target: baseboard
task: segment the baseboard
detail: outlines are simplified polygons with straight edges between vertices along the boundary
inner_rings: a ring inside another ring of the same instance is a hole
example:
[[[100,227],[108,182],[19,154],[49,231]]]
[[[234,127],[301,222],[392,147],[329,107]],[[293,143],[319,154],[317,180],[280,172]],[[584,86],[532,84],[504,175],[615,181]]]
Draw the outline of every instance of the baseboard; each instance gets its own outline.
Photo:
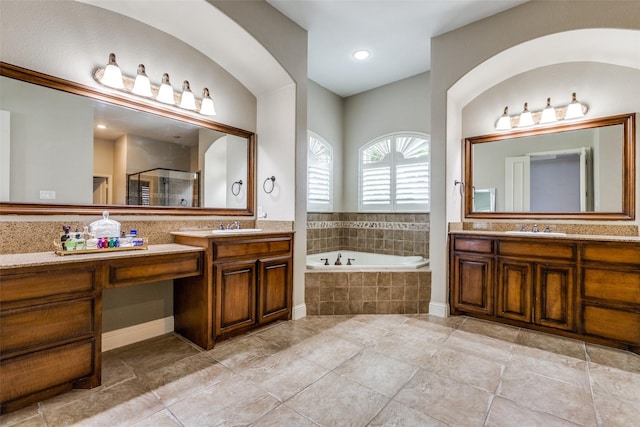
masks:
[[[304,317],[306,317],[306,304],[302,303],[304,304],[300,304],[293,307],[292,318],[294,320],[298,320]]]
[[[103,352],[141,341],[174,331],[174,319],[172,315],[168,317],[108,332],[102,334],[102,350]]]
[[[429,314],[432,315],[440,317],[448,317],[450,312],[449,304],[445,303],[442,303],[430,302],[429,307]]]

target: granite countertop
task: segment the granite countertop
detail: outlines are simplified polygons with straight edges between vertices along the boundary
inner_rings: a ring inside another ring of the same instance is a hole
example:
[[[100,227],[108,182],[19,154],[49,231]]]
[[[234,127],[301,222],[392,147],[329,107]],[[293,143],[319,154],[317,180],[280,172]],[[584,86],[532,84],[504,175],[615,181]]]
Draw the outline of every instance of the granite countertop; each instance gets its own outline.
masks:
[[[61,256],[54,253],[54,251],[43,252],[0,255],[0,269],[46,265],[51,265],[67,263],[123,258],[140,257],[181,253],[198,252],[204,251],[203,248],[193,246],[171,243],[173,244],[165,244],[149,245],[147,249],[123,251],[87,253]]]
[[[256,235],[255,236],[269,235],[285,233],[294,233],[291,231],[285,231],[271,230],[259,229],[262,231],[253,231],[257,229],[247,229],[245,230],[242,229],[238,230],[232,230],[228,232],[215,233],[219,230],[191,230],[170,232],[170,234],[176,236],[180,236],[202,238],[217,238],[224,237],[243,236],[243,237]]]
[[[474,230],[459,230],[455,231],[450,231],[449,234],[474,235],[490,236],[509,237],[522,237],[544,239],[579,240],[600,241],[627,242],[636,242],[640,243],[640,236],[628,236],[606,235],[588,235],[574,234],[558,235],[552,233],[548,234],[541,231],[537,233],[509,233],[502,231]]]

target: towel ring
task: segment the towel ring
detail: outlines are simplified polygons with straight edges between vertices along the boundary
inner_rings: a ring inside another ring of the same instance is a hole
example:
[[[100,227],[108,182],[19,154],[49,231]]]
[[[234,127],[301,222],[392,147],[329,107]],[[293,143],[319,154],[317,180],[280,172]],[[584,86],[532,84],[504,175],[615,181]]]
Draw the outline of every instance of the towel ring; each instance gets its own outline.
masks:
[[[275,185],[275,180],[276,180],[275,176],[271,176],[266,179],[265,180],[263,183],[263,189],[265,192],[265,193],[269,194],[273,192]],[[270,190],[267,190],[267,185],[268,181],[271,181],[271,186]]]
[[[243,185],[243,181],[241,180],[239,180],[235,182],[234,181],[231,187],[231,191],[234,196],[238,196],[239,195],[241,190],[241,186]],[[237,187],[237,192],[236,190]]]

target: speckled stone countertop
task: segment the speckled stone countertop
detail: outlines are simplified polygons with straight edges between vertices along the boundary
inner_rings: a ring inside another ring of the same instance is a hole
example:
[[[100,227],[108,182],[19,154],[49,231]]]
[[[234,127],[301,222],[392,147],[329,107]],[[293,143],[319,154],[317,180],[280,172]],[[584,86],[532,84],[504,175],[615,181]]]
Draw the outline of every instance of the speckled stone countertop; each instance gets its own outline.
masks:
[[[520,237],[544,239],[580,240],[597,241],[631,242],[636,242],[640,244],[640,236],[627,236],[605,235],[588,235],[572,234],[560,235],[551,233],[549,234],[542,231],[537,233],[529,233],[525,232],[520,234],[519,232],[513,233],[509,233],[502,231],[467,230],[458,230],[454,231],[450,231],[449,234],[464,235],[479,235],[486,236],[509,237]]]
[[[148,249],[138,250],[96,253],[91,253],[68,255],[63,256],[57,255],[52,251],[46,252],[42,252],[0,255],[0,269],[58,264],[89,261],[152,256],[160,255],[184,253],[205,251],[203,248],[192,246],[172,243],[168,244],[148,245]]]
[[[245,230],[241,229],[239,230],[232,230],[228,232],[224,232],[217,233],[218,230],[209,230],[177,231],[169,233],[175,236],[180,236],[202,238],[214,238],[238,236],[259,236],[286,233],[292,233],[292,231],[282,231],[261,229],[261,231],[252,231],[251,229]]]

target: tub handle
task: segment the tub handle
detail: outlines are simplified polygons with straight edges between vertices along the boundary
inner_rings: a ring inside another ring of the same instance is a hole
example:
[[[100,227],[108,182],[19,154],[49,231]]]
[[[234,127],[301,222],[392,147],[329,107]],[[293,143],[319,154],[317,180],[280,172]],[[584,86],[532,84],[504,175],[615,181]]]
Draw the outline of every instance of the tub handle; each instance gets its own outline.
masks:
[[[355,261],[355,258],[348,258],[347,265],[352,265],[351,261]]]
[[[324,265],[329,265],[329,261],[328,258],[320,258],[320,261],[324,261]]]

